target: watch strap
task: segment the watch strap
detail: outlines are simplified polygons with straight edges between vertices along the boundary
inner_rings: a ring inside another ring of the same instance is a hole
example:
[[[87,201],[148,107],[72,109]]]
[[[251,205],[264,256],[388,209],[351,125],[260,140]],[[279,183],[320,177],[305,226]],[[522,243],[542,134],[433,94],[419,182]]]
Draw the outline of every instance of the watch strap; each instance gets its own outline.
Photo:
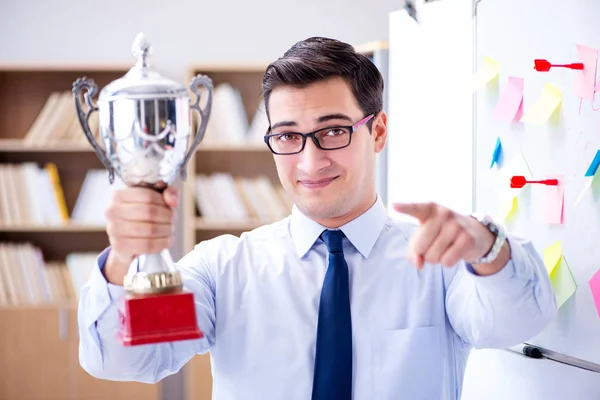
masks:
[[[484,226],[494,235],[495,239],[493,244],[488,252],[478,259],[468,262],[471,264],[485,264],[493,262],[497,257],[501,250],[506,240],[506,235],[504,231],[500,226],[496,224],[487,216],[483,216],[476,214],[471,215],[480,222]]]

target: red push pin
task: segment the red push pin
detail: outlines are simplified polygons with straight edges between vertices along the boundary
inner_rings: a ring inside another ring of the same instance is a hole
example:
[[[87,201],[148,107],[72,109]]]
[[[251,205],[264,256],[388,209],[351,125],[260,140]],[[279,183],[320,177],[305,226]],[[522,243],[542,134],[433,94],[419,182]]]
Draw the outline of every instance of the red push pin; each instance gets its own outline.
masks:
[[[558,64],[552,64],[548,61],[544,59],[535,59],[534,62],[534,69],[541,72],[545,72],[549,71],[551,67],[559,67],[568,68],[576,70],[584,70],[584,63]]]
[[[510,187],[513,188],[522,188],[527,184],[537,183],[541,184],[550,185],[558,185],[558,179],[549,179],[533,181],[527,181],[527,179],[523,176],[513,176],[511,179]]]

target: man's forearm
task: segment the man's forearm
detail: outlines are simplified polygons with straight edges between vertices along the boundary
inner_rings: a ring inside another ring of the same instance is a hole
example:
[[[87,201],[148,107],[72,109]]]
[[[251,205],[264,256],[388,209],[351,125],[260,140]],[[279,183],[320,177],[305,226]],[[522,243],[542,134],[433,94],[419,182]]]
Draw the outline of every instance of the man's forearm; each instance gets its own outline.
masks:
[[[111,250],[108,255],[106,263],[102,271],[105,278],[110,284],[122,286],[129,267],[129,265],[119,260],[115,252]]]
[[[475,266],[459,268],[450,285],[446,298],[447,312],[452,325],[457,333],[467,342],[476,347],[488,347],[494,348],[510,346],[530,338],[540,332],[556,315],[556,305],[553,290],[546,270],[540,257],[535,250],[531,242],[509,237],[504,252],[510,252],[509,260],[502,265],[503,260],[497,259],[497,265],[487,265],[479,266],[479,271],[475,270]],[[482,271],[481,267],[487,268]]]

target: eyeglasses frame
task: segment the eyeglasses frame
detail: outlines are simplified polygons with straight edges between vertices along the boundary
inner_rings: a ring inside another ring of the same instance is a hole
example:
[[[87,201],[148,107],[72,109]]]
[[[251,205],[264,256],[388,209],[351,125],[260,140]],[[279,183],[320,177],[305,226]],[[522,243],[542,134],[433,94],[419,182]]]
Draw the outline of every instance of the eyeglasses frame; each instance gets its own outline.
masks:
[[[269,134],[271,127],[268,128],[264,138],[265,143],[273,154],[280,155],[291,155],[300,153],[304,150],[307,138],[311,138],[317,148],[327,151],[334,150],[338,150],[349,146],[351,143],[353,133],[362,126],[374,118],[375,114],[370,114],[352,125],[348,126],[343,126],[339,125],[321,128],[309,133],[292,132]],[[334,148],[323,148],[316,137],[316,133],[326,129],[335,129],[340,128],[348,129],[350,133],[349,141],[346,145]],[[302,146],[298,151],[291,153],[281,153],[275,152],[269,143],[269,138],[277,136],[283,135],[286,134],[291,134],[300,135],[302,138]]]

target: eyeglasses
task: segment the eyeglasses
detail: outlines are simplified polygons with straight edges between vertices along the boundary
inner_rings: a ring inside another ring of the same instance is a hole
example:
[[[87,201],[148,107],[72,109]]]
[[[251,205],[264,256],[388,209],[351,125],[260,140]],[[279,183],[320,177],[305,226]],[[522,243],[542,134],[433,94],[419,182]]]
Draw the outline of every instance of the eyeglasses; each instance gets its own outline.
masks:
[[[268,129],[264,139],[272,153],[280,155],[287,155],[300,153],[304,149],[307,138],[311,138],[316,146],[322,150],[335,150],[350,146],[352,135],[355,131],[374,117],[372,113],[353,125],[349,126],[337,126],[322,128],[313,132],[304,134],[302,133],[289,132],[276,134],[269,134],[271,128]]]

